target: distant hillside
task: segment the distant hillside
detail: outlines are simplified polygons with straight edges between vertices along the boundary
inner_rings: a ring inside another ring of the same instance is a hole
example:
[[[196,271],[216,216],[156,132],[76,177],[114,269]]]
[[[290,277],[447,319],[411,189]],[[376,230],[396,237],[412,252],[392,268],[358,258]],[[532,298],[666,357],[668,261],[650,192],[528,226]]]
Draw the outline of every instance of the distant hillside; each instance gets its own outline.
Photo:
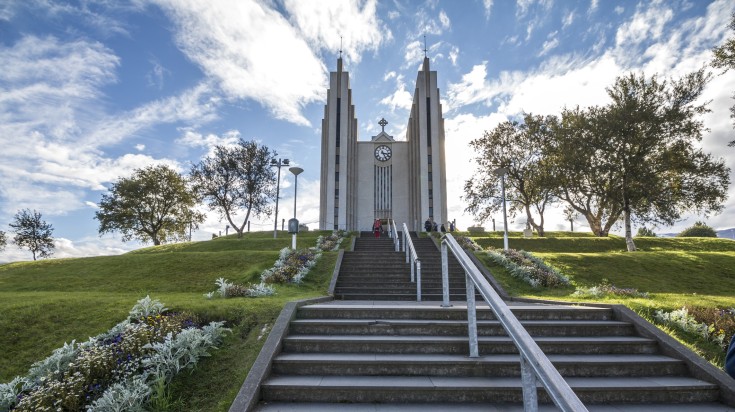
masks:
[[[735,228],[728,228],[730,229],[726,229],[718,230],[716,232],[718,237],[720,238],[731,239],[735,240]],[[679,234],[677,233],[657,233],[657,236],[662,237],[675,237]]]

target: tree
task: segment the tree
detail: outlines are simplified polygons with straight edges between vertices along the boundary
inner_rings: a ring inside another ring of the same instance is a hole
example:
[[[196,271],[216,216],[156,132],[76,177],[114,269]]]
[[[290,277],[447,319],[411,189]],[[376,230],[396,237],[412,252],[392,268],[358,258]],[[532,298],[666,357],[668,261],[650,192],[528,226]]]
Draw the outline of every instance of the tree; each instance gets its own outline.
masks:
[[[540,236],[544,236],[544,214],[546,207],[557,201],[552,192],[554,188],[548,180],[548,173],[542,152],[550,136],[549,123],[555,122],[556,118],[525,114],[523,123],[512,121],[503,122],[490,131],[484,133],[483,137],[470,142],[471,147],[479,154],[475,160],[478,166],[473,177],[465,182],[465,200],[469,203],[465,210],[473,214],[480,221],[485,221],[493,214],[502,209],[502,197],[499,192],[500,177],[494,173],[495,169],[502,167],[507,169],[506,180],[506,198],[510,205],[509,212],[512,218],[518,210],[525,212],[527,223],[537,231]]]
[[[636,235],[636,237],[657,237],[656,233],[651,229],[645,226],[642,226],[638,228]]]
[[[218,212],[221,218],[225,218],[241,237],[251,214],[257,216],[264,215],[268,216],[271,212],[269,205],[276,197],[276,174],[270,166],[270,162],[277,154],[264,145],[260,146],[254,141],[245,141],[241,139],[237,145],[233,147],[217,146],[213,156],[206,158],[191,168],[191,178],[198,195],[206,201],[209,208]],[[242,209],[246,210],[245,216],[241,224],[235,224],[235,215]]]
[[[583,214],[592,208],[579,200],[591,200],[598,211],[604,210],[607,231],[622,215],[624,221],[627,249],[632,252],[636,249],[632,236],[631,221],[636,221],[658,225],[673,225],[685,211],[695,211],[704,214],[721,211],[729,183],[729,170],[722,159],[716,159],[694,146],[701,139],[704,129],[700,116],[709,111],[706,103],[696,103],[710,77],[703,69],[686,75],[679,80],[661,81],[655,76],[648,78],[643,75],[631,74],[617,78],[613,86],[607,89],[612,102],[604,107],[594,107],[584,111],[565,111],[562,116],[562,125],[555,141],[553,161],[560,184],[561,197]]]
[[[6,246],[7,242],[7,239],[6,234],[4,231],[0,231],[0,251],[4,250]]]
[[[564,216],[566,220],[570,222],[570,231],[574,233],[574,228],[573,224],[576,219],[578,218],[578,214],[576,210],[569,205],[567,204],[564,209],[563,212],[563,216]]]
[[[24,209],[17,212],[12,223],[9,224],[15,234],[13,241],[20,248],[26,248],[32,253],[34,262],[38,257],[43,258],[51,256],[55,247],[52,236],[53,231],[53,227],[42,219],[42,214],[34,210]]]
[[[713,57],[712,65],[716,68],[724,69],[723,73],[731,69],[735,69],[735,37],[731,37],[726,40],[724,44],[713,49],[714,59]],[[735,13],[732,13],[730,22],[728,26],[731,30],[735,30]],[[731,117],[734,121],[734,128],[735,126],[735,104],[730,109],[731,113]],[[730,148],[731,147],[735,146],[735,139],[729,143]],[[731,98],[735,99],[735,92]]]
[[[677,235],[680,237],[717,237],[716,231],[711,227],[700,221],[697,221],[694,225],[689,227],[685,229]]]
[[[553,125],[552,139],[545,149],[545,155],[552,181],[556,183],[556,195],[567,204],[572,211],[576,211],[585,218],[591,230],[596,236],[603,237],[608,236],[610,229],[618,220],[622,212],[621,208],[613,201],[614,195],[607,175],[605,155],[598,149],[601,145],[598,121],[601,108],[591,107],[585,110],[579,108],[563,110],[560,121]]]
[[[705,128],[700,116],[710,111],[705,103],[697,102],[711,76],[701,69],[677,80],[661,81],[655,75],[649,78],[633,74],[618,78],[613,86],[606,90],[613,101],[604,112],[604,126],[602,134],[608,144],[602,148],[609,155],[611,174],[616,179],[610,183],[619,195],[617,199],[623,211],[627,251],[635,251],[630,222],[634,218],[641,222],[667,225],[673,225],[685,211],[693,210],[705,214],[722,210],[729,183],[729,170],[722,159],[717,159],[695,147],[694,142],[700,142]]]
[[[131,177],[121,178],[111,186],[109,194],[104,194],[95,217],[99,222],[99,233],[120,232],[123,236],[123,242],[135,239],[145,243],[151,241],[154,245],[186,238],[188,231],[197,227],[204,219],[204,215],[194,210],[198,202],[195,194],[187,185],[187,181],[178,173],[168,166],[158,165],[135,170]]]

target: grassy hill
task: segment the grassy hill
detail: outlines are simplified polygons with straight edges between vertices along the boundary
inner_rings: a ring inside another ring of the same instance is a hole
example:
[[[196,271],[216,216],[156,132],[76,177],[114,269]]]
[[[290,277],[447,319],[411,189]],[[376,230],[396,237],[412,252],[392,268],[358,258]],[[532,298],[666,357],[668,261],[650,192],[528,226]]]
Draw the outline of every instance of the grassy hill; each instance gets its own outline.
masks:
[[[215,279],[222,277],[240,284],[258,283],[260,273],[274,264],[281,248],[291,245],[291,237],[283,232],[274,240],[272,232],[249,233],[241,239],[231,236],[204,242],[183,243],[146,248],[117,256],[47,260],[0,265],[0,354],[0,382],[9,382],[14,376],[25,374],[32,363],[48,356],[52,350],[74,339],[81,341],[105,331],[123,319],[137,300],[148,295],[163,302],[170,310],[191,312],[204,321],[225,320],[233,332],[210,359],[205,359],[192,375],[186,374],[176,379],[172,385],[174,399],[181,398],[188,410],[227,410],[249,370],[265,339],[258,339],[273,322],[286,301],[325,295],[336,259],[337,252],[325,253],[300,286],[290,285],[278,286],[276,296],[262,298],[204,299],[203,294],[216,288]],[[298,247],[314,246],[319,235],[330,232],[305,232],[298,235]]]
[[[258,282],[260,273],[273,265],[281,248],[290,246],[291,238],[283,232],[274,240],[271,232],[248,233],[242,240],[231,236],[210,241],[177,244],[146,248],[117,256],[12,263],[0,266],[0,374],[0,383],[26,372],[32,363],[48,356],[52,350],[73,339],[83,341],[106,330],[123,319],[136,301],[147,295],[160,300],[171,310],[192,312],[203,321],[224,320],[233,331],[212,357],[204,360],[193,373],[177,377],[172,384],[172,398],[182,400],[185,410],[226,411],[260,350],[271,325],[286,301],[326,295],[337,252],[326,252],[301,286],[278,286],[276,296],[262,298],[206,299],[201,295],[215,289],[215,280],[220,277],[242,284]],[[587,234],[553,232],[544,238],[523,239],[520,233],[511,233],[510,247],[532,252],[570,277],[573,285],[557,289],[535,289],[513,277],[479,253],[480,257],[511,295],[536,298],[588,302],[599,300],[574,296],[575,288],[597,286],[605,279],[616,286],[650,293],[650,299],[607,297],[602,302],[625,304],[652,321],[655,309],[674,310],[685,305],[708,308],[735,308],[735,241],[725,239],[681,238],[636,238],[640,252],[626,253],[624,239],[618,237],[596,238]],[[723,352],[717,346],[690,334],[668,330],[675,336],[715,364],[722,364]],[[497,232],[472,236],[479,245],[502,248],[502,233]],[[326,232],[308,232],[298,235],[299,247],[314,246],[317,237]]]
[[[508,247],[529,251],[571,278],[571,286],[554,289],[534,288],[512,276],[502,268],[493,263],[479,251],[478,256],[499,280],[509,294],[514,296],[584,302],[599,301],[624,304],[653,322],[655,310],[673,311],[685,306],[711,312],[735,308],[735,240],[715,238],[634,238],[638,251],[633,253],[626,252],[625,241],[622,237],[597,238],[584,234],[578,238],[567,232],[550,232],[543,238],[522,238],[521,233],[511,233]],[[649,298],[606,297],[602,299],[584,298],[573,295],[577,287],[592,287],[606,281],[620,288],[632,288],[649,293]],[[691,334],[673,330],[667,331],[713,363],[721,366],[724,360],[724,352],[717,346]],[[497,248],[503,248],[502,232],[493,232],[481,236],[473,235],[473,240],[484,248],[491,246]],[[722,320],[732,327],[732,319]]]

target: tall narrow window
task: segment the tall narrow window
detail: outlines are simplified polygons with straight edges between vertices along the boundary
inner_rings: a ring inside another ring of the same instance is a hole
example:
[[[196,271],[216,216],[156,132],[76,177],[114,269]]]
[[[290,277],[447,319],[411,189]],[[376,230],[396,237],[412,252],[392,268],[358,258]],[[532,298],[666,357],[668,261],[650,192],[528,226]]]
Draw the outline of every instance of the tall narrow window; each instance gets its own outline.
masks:
[[[340,138],[341,114],[341,98],[337,97],[336,122],[336,147],[340,147]]]
[[[426,115],[427,123],[426,127],[427,133],[427,146],[430,147],[432,146],[431,131],[431,108],[430,101],[431,101],[429,97],[427,97],[426,100]],[[427,92],[428,94],[428,89]]]

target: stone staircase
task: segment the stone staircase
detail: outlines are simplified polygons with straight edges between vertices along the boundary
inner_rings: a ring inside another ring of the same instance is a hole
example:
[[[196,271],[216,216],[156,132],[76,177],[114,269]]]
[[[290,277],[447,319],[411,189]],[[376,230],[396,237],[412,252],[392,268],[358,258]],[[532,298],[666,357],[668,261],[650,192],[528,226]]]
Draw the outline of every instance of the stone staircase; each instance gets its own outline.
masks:
[[[415,302],[416,290],[403,252],[395,252],[390,238],[372,238],[358,237],[353,252],[345,252],[335,289],[335,300],[299,307],[284,330],[279,350],[274,348],[270,371],[260,383],[258,411],[523,411],[519,356],[516,348],[486,304],[479,298],[477,314],[480,358],[469,358],[464,273],[457,262],[451,263],[452,307],[441,307],[441,260],[439,251],[430,238],[412,238],[423,264],[423,302]],[[638,326],[621,319],[611,307],[574,306],[533,303],[507,302],[513,312],[590,411],[735,411],[723,403],[723,399],[733,399],[733,388],[722,389],[691,369],[691,363],[672,355],[668,347],[638,332]],[[556,410],[543,389],[539,389],[540,411]]]
[[[375,238],[371,232],[363,232],[355,241],[354,251],[345,251],[335,289],[335,299],[354,300],[392,300],[413,301],[417,299],[416,284],[410,281],[410,265],[406,263],[405,252],[395,252],[392,239],[385,237]],[[422,300],[437,301],[442,299],[441,256],[434,242],[429,237],[418,238],[414,232],[410,234],[421,263]],[[463,300],[465,295],[464,271],[456,259],[450,253],[449,260],[449,276],[450,300]],[[402,239],[400,232],[398,239]]]

